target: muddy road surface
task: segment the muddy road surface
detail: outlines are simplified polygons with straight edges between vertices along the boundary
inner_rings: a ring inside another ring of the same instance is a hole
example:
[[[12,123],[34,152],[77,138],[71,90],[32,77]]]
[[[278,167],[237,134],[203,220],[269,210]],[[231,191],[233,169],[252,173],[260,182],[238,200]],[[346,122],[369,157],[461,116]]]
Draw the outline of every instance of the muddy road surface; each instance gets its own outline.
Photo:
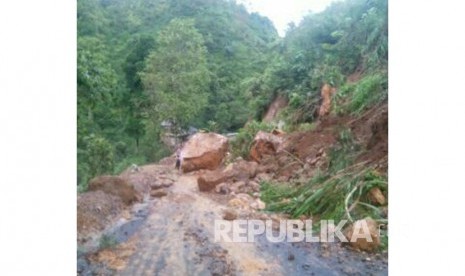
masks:
[[[368,254],[354,251],[338,243],[286,243],[273,243],[268,241],[264,235],[256,237],[256,242],[250,243],[214,242],[214,220],[222,220],[227,201],[223,201],[215,194],[198,192],[196,177],[192,175],[179,175],[173,185],[166,189],[167,195],[159,198],[146,197],[144,202],[134,206],[131,218],[113,227],[110,233],[118,244],[112,248],[98,251],[78,254],[78,275],[248,275],[388,275],[387,253]],[[165,168],[171,171],[171,166]]]

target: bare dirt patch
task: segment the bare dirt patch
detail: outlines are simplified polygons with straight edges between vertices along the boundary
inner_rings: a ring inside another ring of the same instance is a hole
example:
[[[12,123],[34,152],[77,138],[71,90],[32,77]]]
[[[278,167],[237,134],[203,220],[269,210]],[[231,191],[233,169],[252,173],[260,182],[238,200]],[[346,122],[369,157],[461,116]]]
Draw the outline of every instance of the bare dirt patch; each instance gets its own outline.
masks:
[[[106,225],[111,224],[120,213],[123,208],[123,202],[119,197],[105,193],[102,191],[93,191],[78,195],[77,202],[77,219],[78,241],[79,238],[96,231],[100,231],[104,229]]]

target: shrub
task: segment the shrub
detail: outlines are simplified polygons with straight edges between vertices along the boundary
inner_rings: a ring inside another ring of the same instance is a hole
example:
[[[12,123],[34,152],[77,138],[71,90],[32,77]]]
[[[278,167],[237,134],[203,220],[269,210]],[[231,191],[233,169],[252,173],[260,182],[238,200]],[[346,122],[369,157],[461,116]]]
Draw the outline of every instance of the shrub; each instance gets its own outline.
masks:
[[[92,134],[84,139],[86,143],[86,159],[89,168],[89,172],[90,178],[99,175],[112,172],[114,164],[114,151],[113,147],[110,142],[103,137],[97,136]]]
[[[242,128],[239,132],[231,144],[232,146],[231,151],[234,157],[238,157],[247,158],[249,154],[250,147],[256,135],[260,130],[268,132],[272,131],[274,128],[274,126],[263,122],[252,121],[248,123]]]
[[[368,203],[367,196],[368,191],[374,187],[381,187],[382,190],[387,188],[387,179],[383,176],[376,174],[371,167],[360,169],[362,164],[357,164],[333,174],[323,173],[319,173],[303,185],[297,186],[287,183],[261,182],[261,199],[267,203],[267,210],[277,212],[275,211],[289,213],[293,218],[297,218],[303,215],[308,215],[313,218],[326,219],[333,219],[336,223],[343,219],[348,219],[353,221],[368,216],[380,219],[382,218],[382,211]]]
[[[107,173],[111,173],[113,171],[114,161],[114,149],[109,141],[102,137],[92,134],[83,138],[84,144],[83,149],[78,148],[77,153],[77,172],[78,192],[83,192],[87,191],[88,181],[95,176]]]
[[[359,114],[363,111],[368,107],[381,101],[387,98],[387,76],[379,74],[375,74],[366,77],[359,81],[355,87],[353,92],[351,96],[349,107],[350,111],[355,114]]]

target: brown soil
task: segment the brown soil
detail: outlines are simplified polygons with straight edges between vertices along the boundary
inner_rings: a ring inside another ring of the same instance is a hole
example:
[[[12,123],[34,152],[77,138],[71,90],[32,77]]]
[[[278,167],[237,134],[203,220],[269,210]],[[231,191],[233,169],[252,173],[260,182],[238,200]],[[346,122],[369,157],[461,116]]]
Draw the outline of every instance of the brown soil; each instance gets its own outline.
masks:
[[[109,248],[101,250],[91,255],[89,258],[92,262],[95,262],[105,264],[109,268],[117,271],[121,270],[125,268],[128,261],[129,257],[133,255],[137,247],[137,237],[132,237],[131,239],[124,243],[119,244],[113,248]]]
[[[112,223],[114,219],[118,216],[123,208],[123,202],[119,197],[105,193],[102,191],[91,191],[78,195],[77,202],[77,221],[78,239],[85,236],[90,233],[103,230],[105,226]]]
[[[327,163],[327,154],[329,149],[334,146],[337,141],[340,131],[345,128],[350,128],[358,144],[362,146],[363,153],[357,158],[356,162],[367,162],[367,165],[374,165],[382,173],[387,173],[388,161],[387,155],[388,151],[388,112],[387,103],[383,103],[366,111],[362,116],[355,118],[351,116],[328,116],[320,119],[317,123],[316,129],[311,131],[292,133],[285,136],[283,145],[275,156],[270,156],[262,161],[260,171],[275,172],[274,178],[286,181],[294,178],[311,176],[317,167],[324,167]]]
[[[121,173],[120,177],[126,180],[129,184],[133,186],[137,193],[142,194],[146,194],[150,192],[151,188],[151,183],[158,182],[163,175],[165,175],[166,169],[165,170],[161,167],[157,165],[146,165],[138,168],[138,171],[135,171],[131,168]],[[165,162],[170,165],[169,167],[174,168],[175,158],[173,159],[166,159]]]
[[[347,77],[347,82],[349,83],[353,83],[358,82],[361,78],[363,73],[363,69],[360,65],[354,72]]]
[[[288,103],[285,97],[278,95],[273,101],[268,108],[268,109],[262,120],[264,122],[269,122],[273,121],[280,111],[285,107],[286,107]]]
[[[362,143],[366,150],[363,154],[358,157],[356,161],[359,162],[365,161],[369,164],[374,164],[381,173],[387,173],[388,165],[388,108],[387,103],[383,103],[383,104],[373,107],[357,120],[351,122],[351,128],[357,139]]]
[[[141,195],[137,193],[134,187],[124,179],[120,177],[107,175],[108,176],[100,176],[96,177],[89,182],[89,191],[95,191],[100,190],[106,193],[114,195],[120,197],[124,204],[129,205],[134,202],[141,200]]]

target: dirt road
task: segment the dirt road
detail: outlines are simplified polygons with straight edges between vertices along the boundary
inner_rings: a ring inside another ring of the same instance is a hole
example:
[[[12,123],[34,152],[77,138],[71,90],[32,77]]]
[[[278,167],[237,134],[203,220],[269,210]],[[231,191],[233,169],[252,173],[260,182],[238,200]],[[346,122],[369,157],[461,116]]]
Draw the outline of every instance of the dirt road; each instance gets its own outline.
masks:
[[[126,250],[116,268],[104,264],[82,264],[85,260],[81,259],[81,270],[78,262],[78,269],[81,275],[105,274],[128,275],[388,275],[387,254],[370,254],[355,252],[342,246],[338,243],[329,244],[313,243],[271,243],[262,235],[253,243],[242,243],[214,242],[214,219],[222,219],[225,205],[221,200],[215,200],[215,195],[198,192],[196,176],[182,175],[167,191],[167,195],[160,198],[148,199],[134,208],[134,214],[130,220],[116,228],[113,233],[118,240],[122,241],[120,247],[129,244],[132,250]]]

